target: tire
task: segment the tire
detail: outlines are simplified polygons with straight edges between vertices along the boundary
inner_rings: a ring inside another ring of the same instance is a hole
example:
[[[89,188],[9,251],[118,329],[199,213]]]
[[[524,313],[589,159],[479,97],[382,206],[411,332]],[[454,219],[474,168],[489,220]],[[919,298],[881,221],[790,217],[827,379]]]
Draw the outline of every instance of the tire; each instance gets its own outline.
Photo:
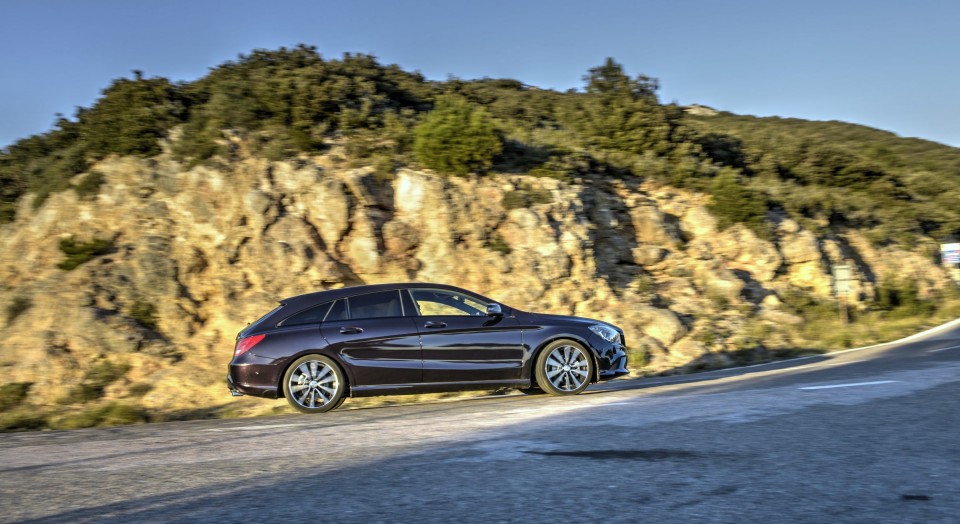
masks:
[[[570,340],[558,340],[549,344],[539,353],[536,363],[535,374],[538,386],[545,392],[551,395],[575,395],[581,393],[590,384],[594,371],[593,361],[587,349],[577,342]]]
[[[346,383],[343,373],[338,365],[330,358],[320,355],[311,354],[299,358],[290,365],[284,375],[282,385],[284,395],[291,407],[303,413],[322,413],[339,407],[345,399]]]

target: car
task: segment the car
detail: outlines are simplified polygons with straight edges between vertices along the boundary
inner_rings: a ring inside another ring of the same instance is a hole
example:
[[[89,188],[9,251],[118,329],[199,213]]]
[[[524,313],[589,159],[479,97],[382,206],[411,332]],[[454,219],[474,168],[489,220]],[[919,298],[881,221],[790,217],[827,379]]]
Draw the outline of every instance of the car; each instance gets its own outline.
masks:
[[[578,395],[592,383],[627,373],[624,332],[609,323],[578,317],[525,312],[457,287],[427,282],[354,286],[305,294],[281,300],[280,305],[238,333],[226,380],[230,393],[274,399],[282,397],[299,412],[318,413],[336,409],[348,397],[513,388],[529,393]]]

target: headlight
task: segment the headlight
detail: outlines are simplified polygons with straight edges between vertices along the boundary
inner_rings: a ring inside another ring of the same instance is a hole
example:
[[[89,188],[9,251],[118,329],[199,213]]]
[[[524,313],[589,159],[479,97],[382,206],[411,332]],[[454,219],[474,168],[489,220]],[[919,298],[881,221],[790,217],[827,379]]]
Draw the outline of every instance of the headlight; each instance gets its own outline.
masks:
[[[600,324],[588,326],[590,330],[598,335],[605,340],[609,342],[614,342],[618,341],[619,337],[619,332],[609,326]]]

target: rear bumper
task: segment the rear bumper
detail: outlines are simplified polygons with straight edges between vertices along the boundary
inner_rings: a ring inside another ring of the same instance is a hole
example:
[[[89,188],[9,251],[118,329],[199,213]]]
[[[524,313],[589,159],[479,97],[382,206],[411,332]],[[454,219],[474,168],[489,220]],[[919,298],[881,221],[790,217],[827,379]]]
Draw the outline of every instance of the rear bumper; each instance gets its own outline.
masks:
[[[226,378],[227,386],[229,391],[232,396],[242,396],[244,395],[234,384],[233,380],[228,372]]]
[[[246,395],[274,399],[278,398],[277,386],[278,382],[277,375],[277,367],[272,360],[253,358],[247,360],[266,360],[269,364],[259,362],[255,363],[233,362],[229,365],[226,381],[228,389],[233,396]]]

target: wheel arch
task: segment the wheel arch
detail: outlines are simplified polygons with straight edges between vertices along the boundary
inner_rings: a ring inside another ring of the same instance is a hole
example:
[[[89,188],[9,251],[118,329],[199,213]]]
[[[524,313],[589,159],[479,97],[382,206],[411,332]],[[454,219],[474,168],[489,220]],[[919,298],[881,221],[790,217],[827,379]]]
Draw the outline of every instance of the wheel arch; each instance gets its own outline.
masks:
[[[280,370],[277,377],[277,399],[285,398],[283,387],[284,378],[291,365],[302,357],[309,355],[319,355],[331,359],[338,367],[346,382],[344,395],[348,397],[352,396],[352,388],[353,378],[348,367],[336,353],[325,348],[321,349],[315,348],[301,351],[289,357]]]
[[[567,333],[562,333],[550,337],[540,343],[532,354],[530,362],[531,362],[530,375],[531,384],[535,384],[539,387],[536,383],[536,377],[534,371],[534,367],[541,353],[546,347],[555,342],[562,340],[569,340],[577,343],[586,349],[591,358],[593,365],[593,369],[590,384],[594,384],[599,382],[599,357],[597,353],[585,339],[579,336]]]

